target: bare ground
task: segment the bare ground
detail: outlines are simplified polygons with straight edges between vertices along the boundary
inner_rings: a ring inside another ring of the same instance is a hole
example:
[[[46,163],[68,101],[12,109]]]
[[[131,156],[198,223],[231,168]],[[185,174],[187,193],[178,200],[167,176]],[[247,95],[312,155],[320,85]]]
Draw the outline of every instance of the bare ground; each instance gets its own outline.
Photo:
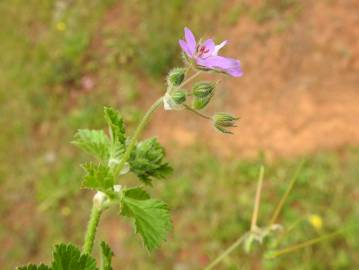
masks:
[[[359,143],[359,33],[359,1],[307,1],[301,14],[291,26],[280,32],[276,31],[278,22],[259,24],[249,18],[244,17],[232,28],[219,31],[230,40],[230,44],[224,54],[238,56],[241,60],[245,74],[242,78],[236,79],[228,78],[223,83],[217,94],[220,101],[214,106],[216,110],[231,111],[242,118],[234,136],[224,136],[208,128],[208,124],[195,117],[190,117],[189,113],[175,113],[157,115],[151,127],[153,134],[160,129],[162,138],[170,138],[181,145],[195,144],[198,140],[211,146],[215,150],[221,149],[222,153],[249,156],[255,155],[262,149],[269,155],[279,156],[296,155],[324,149],[332,149]],[[164,123],[170,121],[170,125]]]

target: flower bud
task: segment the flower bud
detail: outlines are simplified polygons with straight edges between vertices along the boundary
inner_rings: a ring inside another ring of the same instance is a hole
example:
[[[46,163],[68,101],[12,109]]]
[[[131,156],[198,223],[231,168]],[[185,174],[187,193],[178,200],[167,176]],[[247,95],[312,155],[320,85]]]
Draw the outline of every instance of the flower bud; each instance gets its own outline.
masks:
[[[175,90],[177,91],[174,91],[171,95],[172,100],[177,104],[181,104],[185,102],[186,100],[186,94],[185,92],[180,90]]]
[[[172,96],[173,95],[168,93],[168,92],[164,95],[163,99],[164,109],[167,110],[180,110],[184,109],[184,106],[182,104],[178,104],[174,99]]]
[[[169,73],[167,77],[167,81],[168,85],[173,86],[179,86],[183,81],[185,77],[185,69],[183,68],[173,68]]]
[[[230,134],[234,134],[232,132],[225,128],[232,127],[236,127],[235,122],[235,121],[239,119],[239,118],[226,113],[216,113],[213,117],[213,123],[215,128],[220,131],[224,133]]]
[[[192,107],[195,109],[200,110],[204,108],[206,106],[207,106],[210,101],[212,97],[213,96],[209,96],[202,98],[194,97],[192,101]]]
[[[198,82],[193,85],[192,90],[193,96],[197,97],[198,98],[205,98],[213,95],[215,88],[215,84],[211,82]]]

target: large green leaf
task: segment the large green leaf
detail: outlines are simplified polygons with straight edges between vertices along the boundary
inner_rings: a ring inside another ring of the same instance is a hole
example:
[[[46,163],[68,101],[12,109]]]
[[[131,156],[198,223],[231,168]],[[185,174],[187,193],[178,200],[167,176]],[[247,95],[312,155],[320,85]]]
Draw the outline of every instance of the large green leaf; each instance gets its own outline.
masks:
[[[87,254],[82,254],[78,248],[73,245],[69,244],[68,245],[64,244],[60,244],[55,246],[53,254],[53,259],[51,267],[47,266],[43,264],[39,265],[33,265],[33,264],[16,268],[18,270],[99,270],[96,266],[96,262],[94,258]]]
[[[52,270],[99,270],[96,266],[96,262],[94,258],[87,254],[81,254],[80,250],[76,247],[70,244],[66,245],[65,244],[61,244],[55,246],[54,254],[53,255],[54,259],[52,265]]]
[[[168,206],[162,201],[155,199],[151,199],[149,195],[141,188],[137,187],[123,191],[121,203],[121,214],[128,217],[133,218],[135,226],[136,232],[142,236],[145,245],[148,250],[151,251],[159,247],[160,243],[167,238],[167,236],[172,227]]]

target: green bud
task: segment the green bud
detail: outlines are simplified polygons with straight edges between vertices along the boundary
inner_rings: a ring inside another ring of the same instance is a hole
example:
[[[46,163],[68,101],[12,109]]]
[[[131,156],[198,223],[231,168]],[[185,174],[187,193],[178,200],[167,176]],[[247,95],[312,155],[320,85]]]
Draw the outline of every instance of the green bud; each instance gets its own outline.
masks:
[[[193,96],[197,97],[198,98],[203,98],[214,95],[213,94],[215,89],[215,84],[212,82],[198,82],[193,85],[192,90]]]
[[[200,110],[204,108],[210,101],[213,95],[209,95],[209,96],[201,98],[197,97],[194,97],[192,101],[192,107],[195,109]]]
[[[185,68],[173,68],[169,73],[167,77],[167,81],[168,85],[173,86],[179,86],[183,81],[185,77]]]
[[[225,128],[232,127],[236,127],[235,123],[239,118],[226,113],[216,113],[213,117],[213,123],[215,128],[223,133],[232,134],[232,132]]]
[[[185,92],[180,90],[175,90],[177,91],[174,91],[171,95],[172,100],[177,104],[181,104],[185,102],[186,100],[186,94]]]

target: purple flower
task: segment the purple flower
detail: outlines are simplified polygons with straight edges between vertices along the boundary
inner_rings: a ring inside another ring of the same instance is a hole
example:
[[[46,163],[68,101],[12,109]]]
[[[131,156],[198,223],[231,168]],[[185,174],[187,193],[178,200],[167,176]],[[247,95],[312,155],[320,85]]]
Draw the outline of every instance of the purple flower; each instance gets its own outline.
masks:
[[[224,41],[217,46],[212,39],[208,39],[202,43],[197,43],[195,38],[193,34],[189,28],[185,27],[184,30],[185,36],[185,40],[179,40],[179,44],[184,52],[187,56],[195,61],[196,65],[200,68],[206,69],[215,70],[226,73],[234,77],[239,77],[243,75],[243,72],[240,66],[240,62],[238,60],[221,56],[218,56],[218,51],[227,44],[227,41]]]

